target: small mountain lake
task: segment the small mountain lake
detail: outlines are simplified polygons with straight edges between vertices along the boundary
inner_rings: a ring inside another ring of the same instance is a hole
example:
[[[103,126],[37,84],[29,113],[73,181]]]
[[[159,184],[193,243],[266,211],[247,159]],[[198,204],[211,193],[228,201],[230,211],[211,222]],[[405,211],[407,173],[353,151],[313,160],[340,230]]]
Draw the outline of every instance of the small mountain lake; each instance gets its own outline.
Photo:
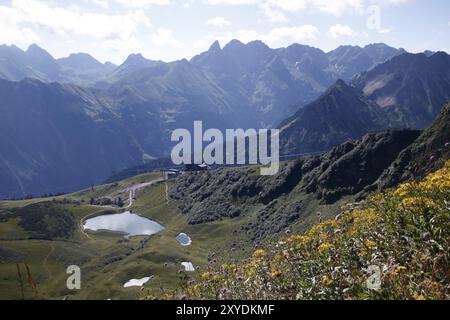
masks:
[[[148,236],[159,233],[165,229],[163,226],[151,220],[130,212],[123,212],[125,213],[99,216],[86,220],[83,226],[83,230],[98,231],[104,231],[117,232],[125,234],[127,238],[137,236]]]
[[[177,241],[183,246],[190,246],[192,244],[192,240],[188,235],[184,233],[180,233],[176,238]]]

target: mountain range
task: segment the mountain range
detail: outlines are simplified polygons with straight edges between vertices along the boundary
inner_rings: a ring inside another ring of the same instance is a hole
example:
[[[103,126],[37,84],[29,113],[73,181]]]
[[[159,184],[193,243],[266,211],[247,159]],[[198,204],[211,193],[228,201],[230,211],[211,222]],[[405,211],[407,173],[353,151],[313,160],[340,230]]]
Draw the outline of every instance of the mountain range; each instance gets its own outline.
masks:
[[[29,77],[49,83],[54,82],[68,83],[89,87],[106,88],[115,84],[139,87],[138,81],[143,78],[159,81],[158,77],[166,80],[165,86],[174,88],[179,91],[181,83],[172,77],[183,77],[183,72],[187,72],[189,76],[196,71],[196,77],[190,80],[201,86],[205,83],[220,88],[220,93],[215,93],[220,99],[232,103],[231,108],[248,109],[248,114],[254,117],[247,122],[249,126],[273,127],[297,110],[292,107],[310,102],[316,98],[338,79],[350,80],[354,76],[396,56],[406,52],[402,49],[396,49],[383,44],[372,44],[363,48],[356,46],[344,46],[328,53],[316,48],[298,44],[292,45],[286,48],[272,49],[259,40],[246,44],[234,39],[222,49],[216,41],[209,50],[192,58],[189,62],[185,60],[167,63],[145,59],[141,54],[131,54],[122,65],[116,66],[108,62],[103,64],[87,54],[73,54],[66,58],[55,59],[47,52],[36,45],[31,45],[25,52],[14,46],[0,46],[0,78],[12,81],[19,81]],[[162,100],[178,92],[164,92],[165,97],[153,92],[147,92],[147,98]],[[179,65],[191,68],[182,69]]]
[[[258,40],[247,44],[234,40],[222,48],[217,41],[205,52],[191,59],[169,62],[148,60],[139,54],[130,55],[122,65],[103,64],[86,54],[73,54],[66,58],[56,59],[35,44],[25,51],[13,46],[0,46],[0,106],[0,178],[0,197],[21,197],[26,195],[72,191],[104,181],[113,171],[141,164],[149,160],[167,156],[171,146],[170,133],[177,128],[191,128],[195,120],[203,120],[204,126],[221,129],[232,128],[265,128],[282,127],[282,153],[324,151],[351,138],[357,138],[370,131],[396,127],[422,128],[430,124],[449,97],[449,56],[444,53],[413,55],[383,44],[373,44],[363,48],[345,46],[328,53],[319,49],[297,44],[274,50]]]
[[[405,53],[356,76],[349,84],[340,79],[314,102],[301,109],[292,117],[280,124],[281,131],[281,144],[284,154],[325,151],[346,140],[358,138],[368,132],[382,130],[388,128],[403,128],[422,129],[430,125],[442,108],[450,99],[450,56],[441,51],[430,56],[423,54],[413,54]]]

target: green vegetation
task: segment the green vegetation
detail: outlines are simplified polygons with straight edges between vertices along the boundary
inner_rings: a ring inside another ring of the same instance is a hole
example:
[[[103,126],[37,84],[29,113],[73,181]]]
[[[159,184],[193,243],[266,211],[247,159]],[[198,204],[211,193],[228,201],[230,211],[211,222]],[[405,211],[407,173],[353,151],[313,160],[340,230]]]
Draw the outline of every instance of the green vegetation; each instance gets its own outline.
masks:
[[[255,251],[251,257],[243,263],[216,265],[204,271],[199,278],[186,277],[183,290],[165,294],[166,299],[188,298],[193,299],[418,299],[450,299],[450,252],[449,248],[450,224],[450,160],[443,169],[429,175],[422,181],[407,183],[397,188],[373,195],[362,203],[347,206],[343,212],[335,218],[314,226],[304,233],[282,238]],[[379,270],[381,283],[379,290],[369,289],[367,282],[373,274],[374,268]],[[150,294],[145,298],[156,298]]]
[[[181,262],[192,261],[195,266],[206,269],[213,252],[227,252],[222,259],[228,259],[231,254],[230,248],[239,243],[248,244],[248,238],[236,236],[235,231],[244,223],[244,219],[233,221],[224,221],[194,226],[188,224],[174,202],[168,199],[166,182],[160,182],[147,187],[137,192],[137,198],[130,210],[161,224],[167,229],[151,237],[135,237],[127,240],[122,235],[105,232],[94,233],[84,232],[81,227],[82,221],[88,217],[117,212],[122,212],[117,209],[89,205],[89,198],[124,194],[123,198],[128,200],[128,194],[124,190],[134,185],[161,179],[161,173],[153,173],[139,176],[115,183],[96,187],[73,194],[52,198],[0,203],[0,299],[22,299],[16,263],[27,263],[38,288],[38,299],[136,299],[140,297],[141,288],[123,288],[123,284],[133,278],[154,277],[145,287],[149,292],[171,291],[182,284],[178,274],[183,268]],[[79,292],[66,289],[67,267],[74,264],[80,266],[82,271],[82,288]],[[193,239],[192,246],[182,247],[175,239],[180,232],[188,233]],[[25,299],[33,299],[33,292],[25,280]],[[243,257],[246,252],[242,250],[233,252],[233,256]],[[56,227],[61,221],[63,228]]]
[[[27,264],[37,287],[37,299],[122,299],[155,298],[178,299],[181,295],[201,299],[416,299],[432,299],[449,298],[448,260],[450,163],[421,182],[406,184],[397,189],[374,195],[361,203],[344,205],[355,200],[351,194],[332,204],[321,201],[317,194],[304,192],[305,185],[315,185],[316,172],[304,175],[303,182],[297,185],[295,172],[312,164],[321,169],[315,157],[305,160],[284,163],[281,175],[273,181],[255,176],[253,168],[225,169],[218,171],[214,181],[206,179],[212,172],[197,176],[188,184],[191,175],[186,174],[178,181],[160,181],[161,173],[149,174],[59,197],[0,203],[0,299],[22,299],[17,264]],[[90,198],[120,196],[127,201],[129,188],[148,182],[155,182],[138,190],[132,206],[129,210],[162,224],[166,229],[161,233],[148,237],[125,238],[119,234],[108,232],[84,232],[81,227],[85,218],[124,211],[115,208],[89,205]],[[179,209],[180,203],[168,197],[172,189],[181,192],[180,183],[187,183],[185,190],[197,189],[187,195],[202,203],[204,193],[220,187],[222,191],[206,199],[212,205],[204,207],[211,211],[219,209],[212,201],[217,198],[219,206],[225,190],[233,190],[237,196],[229,200],[243,210],[240,216],[195,224],[189,224],[189,214],[195,214],[195,208],[184,214]],[[66,288],[66,268],[71,265],[79,265],[82,271],[82,290],[72,292]],[[378,266],[382,273],[382,290],[376,291],[367,289],[367,269],[371,266]],[[123,288],[123,284],[131,279],[152,276],[144,288]],[[183,247],[174,238],[183,231],[194,240],[191,246]],[[197,272],[185,273],[180,262],[193,262]],[[24,280],[26,300],[35,297],[36,293]],[[302,212],[298,219],[290,221],[291,213]],[[327,159],[333,166],[340,163],[333,158]],[[328,217],[332,220],[315,225]],[[250,190],[259,198],[251,197]],[[260,249],[253,253],[256,244]],[[299,202],[302,210],[296,209]]]

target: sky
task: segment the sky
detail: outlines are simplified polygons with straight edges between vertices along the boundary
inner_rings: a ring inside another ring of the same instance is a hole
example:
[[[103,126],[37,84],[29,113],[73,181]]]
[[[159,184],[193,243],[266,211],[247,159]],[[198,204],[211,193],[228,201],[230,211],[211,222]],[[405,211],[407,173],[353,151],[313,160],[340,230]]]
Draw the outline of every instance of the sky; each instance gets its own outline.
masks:
[[[204,51],[217,39],[223,47],[232,39],[238,39],[245,43],[260,39],[273,48],[284,47],[294,43],[310,45],[328,51],[345,44],[364,46],[371,43],[383,42],[398,48],[404,48],[412,53],[426,50],[450,52],[450,1],[444,0],[107,0],[0,0],[0,44],[13,44],[23,49],[34,43],[44,48],[57,58],[64,57],[72,53],[85,52],[103,62],[110,61],[120,65],[130,53],[142,53],[147,59],[169,61],[192,57]]]

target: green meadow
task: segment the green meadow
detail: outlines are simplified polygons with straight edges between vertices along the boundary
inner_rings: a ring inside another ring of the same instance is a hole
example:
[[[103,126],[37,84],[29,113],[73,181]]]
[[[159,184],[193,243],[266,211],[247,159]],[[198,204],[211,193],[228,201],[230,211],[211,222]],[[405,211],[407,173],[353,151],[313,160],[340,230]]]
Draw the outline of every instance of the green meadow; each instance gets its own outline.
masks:
[[[139,299],[144,293],[160,295],[181,285],[185,274],[181,262],[192,262],[197,268],[194,277],[213,262],[237,260],[246,255],[252,248],[247,245],[249,242],[244,235],[238,235],[237,230],[248,221],[246,217],[196,225],[189,225],[177,207],[175,202],[169,199],[167,192],[169,182],[162,181],[138,191],[134,202],[131,208],[122,210],[93,206],[89,204],[91,198],[122,195],[127,203],[128,197],[122,190],[134,185],[161,179],[161,173],[137,176],[117,183],[99,186],[68,195],[50,198],[0,202],[0,299]],[[150,237],[134,237],[128,240],[121,234],[109,232],[84,232],[82,227],[83,221],[89,217],[105,214],[118,213],[129,210],[164,225],[165,230]],[[52,219],[62,212],[74,222],[72,228],[68,228],[67,234],[60,235],[60,230],[48,230],[48,234],[58,234],[49,238],[33,230],[33,219],[29,222],[26,231],[21,225],[21,219],[28,219],[38,210],[50,226],[54,223]],[[81,290],[67,290],[66,281],[69,276],[66,271],[69,265],[78,265],[81,269]],[[142,288],[123,288],[124,284],[131,279],[138,279],[151,276],[150,281]],[[182,232],[188,234],[193,240],[192,246],[182,247],[175,238]],[[32,289],[26,269],[25,264],[29,267],[31,279],[36,285],[36,290]],[[23,285],[23,294],[17,265],[19,264]]]

